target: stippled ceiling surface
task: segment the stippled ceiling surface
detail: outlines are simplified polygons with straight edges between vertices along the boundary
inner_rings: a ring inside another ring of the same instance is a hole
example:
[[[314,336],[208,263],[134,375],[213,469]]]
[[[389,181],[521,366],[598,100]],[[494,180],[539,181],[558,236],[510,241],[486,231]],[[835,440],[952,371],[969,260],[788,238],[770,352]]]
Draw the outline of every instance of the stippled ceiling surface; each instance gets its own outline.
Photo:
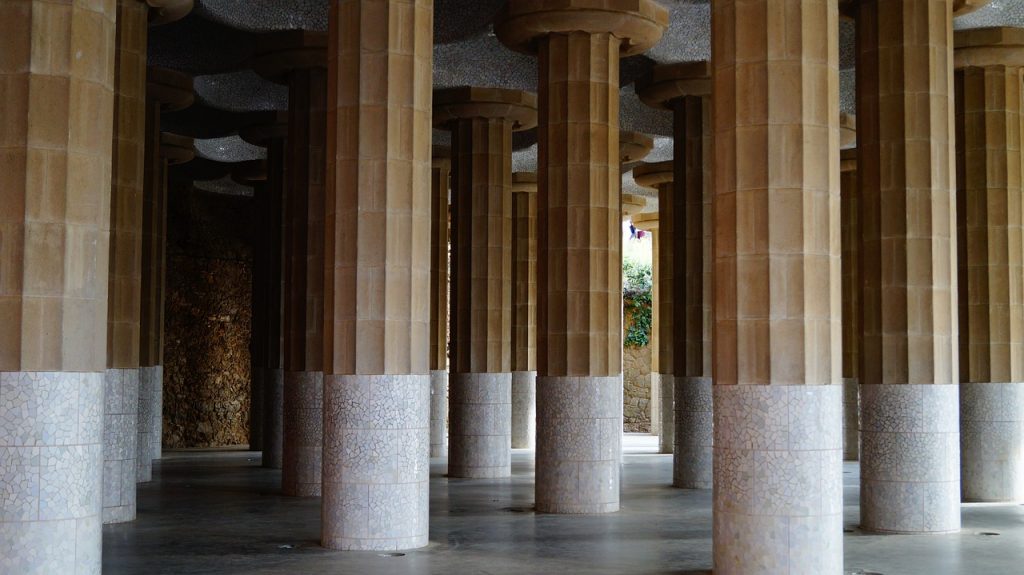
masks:
[[[234,137],[238,129],[267,111],[287,109],[287,90],[255,74],[247,63],[265,40],[265,34],[283,30],[327,30],[329,0],[196,0],[194,12],[179,22],[150,29],[149,63],[194,74],[197,100],[192,109],[172,116],[165,125],[182,133],[199,137],[196,144],[200,157],[214,161],[235,162],[254,157],[253,147]],[[434,82],[437,87],[474,85],[536,90],[537,79],[536,59],[507,49],[493,36],[492,22],[506,0],[434,0]],[[623,60],[621,67],[620,120],[622,129],[660,137],[649,160],[668,159],[671,153],[671,114],[647,107],[635,95],[632,82],[658,63],[705,60],[710,54],[710,5],[708,0],[660,0],[670,10],[670,25],[661,42],[644,55]],[[1024,26],[1024,0],[991,0],[990,5],[955,20],[957,29],[1001,25]],[[851,21],[840,21],[840,109],[854,113],[854,62],[855,58],[854,27]],[[536,164],[536,133],[528,132],[516,136],[513,164],[516,171],[532,171]],[[447,133],[435,130],[435,142],[444,143]]]

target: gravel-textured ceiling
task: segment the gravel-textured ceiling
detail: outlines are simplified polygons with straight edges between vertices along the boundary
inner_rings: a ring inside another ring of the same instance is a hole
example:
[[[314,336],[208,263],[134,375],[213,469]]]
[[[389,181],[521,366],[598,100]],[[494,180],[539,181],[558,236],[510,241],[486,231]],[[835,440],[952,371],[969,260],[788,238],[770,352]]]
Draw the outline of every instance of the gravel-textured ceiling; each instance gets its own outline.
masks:
[[[239,71],[219,74],[197,76],[194,80],[194,87],[197,99],[212,108],[233,112],[288,110],[288,87],[268,81],[249,69]]]
[[[195,181],[194,186],[198,189],[209,192],[224,195],[250,197],[254,196],[254,187],[244,185],[234,181],[230,175],[229,175],[215,180],[203,181]]]
[[[975,11],[954,19],[954,29],[968,29],[1001,26],[1024,27],[1024,0],[991,0],[988,4]]]
[[[234,28],[256,32],[298,29],[327,31],[329,0],[195,0],[195,13],[208,19]]]
[[[266,158],[266,149],[245,142],[238,135],[219,138],[205,139],[194,139],[194,146],[199,157],[225,163],[233,163]]]

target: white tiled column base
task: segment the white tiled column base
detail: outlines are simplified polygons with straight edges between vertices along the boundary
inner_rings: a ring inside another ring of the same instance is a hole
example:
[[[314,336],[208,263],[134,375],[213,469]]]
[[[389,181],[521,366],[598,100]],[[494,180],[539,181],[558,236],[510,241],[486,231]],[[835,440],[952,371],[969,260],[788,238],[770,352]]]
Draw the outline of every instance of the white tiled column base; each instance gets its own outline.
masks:
[[[283,464],[283,405],[284,383],[284,371],[280,369],[269,369],[265,371],[264,390],[264,410],[263,429],[262,466],[266,468],[281,469]]]
[[[1019,501],[1024,499],[1024,383],[960,383],[960,409],[962,496],[965,501]]]
[[[24,372],[0,372],[0,528],[0,573],[27,574],[98,575],[101,569],[104,373]]]
[[[136,492],[139,389],[139,376],[137,368],[125,369],[107,369],[104,375],[103,484],[103,524],[133,521],[136,516]]]
[[[652,373],[652,380],[655,376],[660,379],[659,393],[660,397],[659,407],[660,411],[659,452],[663,454],[673,454],[675,445],[675,417],[674,397],[675,393],[674,376],[667,374],[658,374]]]
[[[146,368],[151,370],[153,402],[153,412],[151,442],[151,453],[153,460],[158,460],[162,458],[162,454],[163,388],[163,365]]]
[[[138,407],[136,453],[136,482],[148,482],[152,480],[153,419],[154,415],[153,378],[153,368],[139,367],[138,372]]]
[[[619,509],[620,464],[622,429],[622,376],[594,377],[563,377],[537,376],[537,440],[535,498],[537,511],[551,513],[600,513],[613,512]]]
[[[713,467],[713,407],[712,382],[711,378],[681,377],[676,376],[674,380],[675,390],[675,447],[673,463],[673,485],[680,488],[693,489],[708,489],[712,487]],[[663,382],[668,383],[668,376],[663,376]]]
[[[486,478],[507,477],[511,475],[511,401],[512,373],[451,373],[450,378],[450,423],[448,475],[452,477],[473,478]]]
[[[429,424],[430,376],[425,375],[324,375],[324,440],[322,522],[322,545],[328,548],[350,550],[394,550],[421,547],[428,543],[429,477]]]
[[[512,412],[511,443],[513,448],[525,448],[530,449],[535,447],[536,435],[536,387],[537,371],[513,371],[512,376]]]
[[[883,385],[861,385],[861,491],[860,495],[861,527],[871,531],[905,533],[942,533],[960,530],[959,385],[936,385],[888,384]]]
[[[448,372],[444,370],[435,370],[430,372],[431,391],[430,406],[430,457],[447,457],[448,453],[447,421],[448,413]]]
[[[859,460],[860,444],[860,392],[858,379],[843,378],[843,445],[844,461],[855,461]]]
[[[715,385],[714,390],[714,522],[713,529],[714,573],[718,575],[789,574],[840,575],[843,571],[842,522],[842,484],[841,387],[837,385],[810,386],[758,385]]]
[[[304,497],[321,496],[321,466],[323,447],[323,372],[290,372],[284,373],[282,492],[286,495]]]

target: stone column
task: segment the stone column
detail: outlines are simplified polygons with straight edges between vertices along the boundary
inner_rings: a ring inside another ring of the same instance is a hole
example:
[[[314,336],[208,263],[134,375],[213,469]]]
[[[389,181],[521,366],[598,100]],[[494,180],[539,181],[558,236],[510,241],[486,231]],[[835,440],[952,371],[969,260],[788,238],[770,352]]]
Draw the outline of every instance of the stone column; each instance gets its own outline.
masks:
[[[453,88],[434,93],[434,125],[452,131],[452,144],[451,345],[449,476],[474,478],[507,477],[511,472],[511,437],[512,235],[511,149],[512,132],[536,126],[536,96],[522,91],[485,88]]]
[[[109,238],[116,39],[116,3],[112,1],[70,4],[36,0],[0,2],[0,33],[4,46],[0,62],[0,101],[4,102],[0,132],[0,297],[0,428],[0,573],[100,573],[104,466],[104,374],[106,363]]]
[[[667,262],[669,269],[665,268],[666,260],[671,257],[671,236],[665,237],[660,212],[644,212],[633,216],[633,225],[638,229],[651,233],[652,243],[652,316],[650,340],[651,357],[652,432],[659,435],[659,453],[672,454],[674,445],[674,397],[672,357],[672,293],[670,281],[666,281],[666,275],[671,278],[671,262]],[[633,169],[634,178],[639,185],[656,189],[666,188],[665,195],[671,195],[672,179],[671,162],[650,164],[640,164]],[[667,170],[660,164],[668,164]],[[653,417],[656,410],[659,417]],[[661,194],[659,190],[659,207]]]
[[[448,147],[434,146],[432,156],[431,181],[431,243],[430,302],[430,365],[431,387],[430,422],[430,457],[448,457],[447,421],[448,413],[448,322],[449,262],[449,183],[451,167],[451,151]]]
[[[663,194],[659,201],[661,216],[661,234],[667,243],[661,263],[663,291],[671,289],[671,295],[662,296],[675,302],[662,317],[671,317],[669,326],[662,325],[662,334],[667,329],[676,336],[663,347],[662,356],[667,353],[673,354],[673,372],[662,374],[663,382],[674,386],[675,440],[673,470],[673,486],[687,488],[710,488],[712,484],[712,456],[713,430],[710,332],[711,328],[710,307],[711,233],[710,218],[711,188],[710,69],[707,61],[656,66],[650,74],[637,83],[637,93],[647,105],[673,111],[675,144],[673,164],[665,167],[675,173],[662,176],[676,180],[675,193]]]
[[[194,95],[191,76],[163,68],[152,67],[147,70],[145,136],[143,172],[144,176],[142,195],[140,311],[138,397],[137,482],[149,482],[152,477],[152,461],[161,457],[164,320],[164,304],[167,190],[166,185],[168,165],[190,161],[194,155],[192,139],[161,132],[160,114],[186,108],[194,102]]]
[[[1024,254],[1022,188],[1022,72],[1024,65],[1024,28],[991,28],[955,32],[957,163],[957,208],[960,340],[960,430],[962,499],[968,501],[1016,501],[1024,497]]]
[[[712,5],[714,188],[714,455],[713,549],[715,574],[789,573],[842,574],[843,568],[842,533],[841,336],[839,214],[838,6],[830,1],[725,0]]]
[[[295,30],[274,35],[263,42],[263,50],[253,62],[253,66],[263,77],[289,85],[288,129],[286,159],[288,232],[285,237],[284,357],[281,452],[276,452],[276,437],[263,447],[263,466],[282,467],[282,493],[295,496],[320,496],[321,482],[323,370],[324,204],[327,87],[326,60],[327,34]],[[271,422],[277,416],[276,406],[271,406]]]
[[[863,0],[857,4],[857,97],[858,183],[861,236],[860,257],[862,322],[860,347],[861,435],[861,528],[881,532],[934,533],[957,531],[960,527],[958,372],[954,176],[952,0]]]
[[[325,231],[325,344],[322,545],[337,549],[400,549],[424,546],[428,541],[430,376],[429,372],[430,180],[433,11],[431,0],[340,0],[330,3],[328,59],[328,160]]]
[[[668,23],[668,11],[652,0],[572,0],[555,4],[518,0],[508,2],[496,18],[495,33],[511,49],[537,54],[539,62],[538,261],[538,339],[536,505],[539,512],[574,513],[612,512],[619,509],[619,468],[622,427],[622,339],[620,200],[619,131],[619,57],[641,53],[658,40]]]
[[[511,443],[513,448],[536,448],[536,360],[537,222],[537,173],[516,172],[512,174],[512,326],[512,381],[511,394],[512,400]]]
[[[860,238],[856,149],[843,149],[840,154],[841,223],[840,227],[841,243],[842,342],[843,398],[843,430],[844,460],[855,461],[859,459],[860,436],[860,410],[859,400],[860,394],[858,374],[859,368],[859,346],[861,327],[861,313],[859,303],[859,248]]]
[[[140,0],[119,0],[117,6],[114,76],[115,96],[114,102],[111,179],[106,355],[107,369],[104,375],[104,417],[103,520],[105,524],[132,521],[136,515],[136,498],[139,392],[142,200],[145,123],[146,58],[148,5]],[[150,457],[148,443],[143,457]]]

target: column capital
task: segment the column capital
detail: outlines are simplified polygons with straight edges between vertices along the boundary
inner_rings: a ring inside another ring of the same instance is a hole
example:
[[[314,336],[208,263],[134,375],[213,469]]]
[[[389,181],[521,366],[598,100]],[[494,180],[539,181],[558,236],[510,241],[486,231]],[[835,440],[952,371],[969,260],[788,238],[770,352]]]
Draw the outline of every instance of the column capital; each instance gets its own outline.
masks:
[[[650,153],[653,148],[653,139],[650,137],[641,133],[635,132],[620,131],[619,136],[619,160],[623,163],[640,161]]]
[[[257,146],[266,147],[269,140],[282,139],[287,138],[288,128],[288,113],[285,111],[277,111],[269,114],[266,121],[256,124],[245,126],[239,130],[239,136],[248,143]]]
[[[622,216],[624,220],[642,212],[646,207],[647,202],[646,197],[635,194],[622,194],[621,198],[622,206]]]
[[[840,145],[841,149],[846,149],[856,147],[856,117],[854,114],[840,113],[839,128],[840,126]]]
[[[657,231],[660,226],[659,213],[655,211],[653,212],[645,212],[634,215],[632,219],[633,225],[637,228],[645,231],[652,232]]]
[[[672,109],[672,102],[679,98],[687,96],[705,96],[711,94],[711,70],[709,61],[699,61],[657,65],[635,83],[635,91],[642,101],[650,107],[664,109]]]
[[[235,163],[232,167],[231,172],[232,180],[241,185],[250,186],[267,181],[268,177],[268,171],[267,160],[263,159],[258,159]]]
[[[638,185],[655,189],[659,189],[662,184],[671,183],[674,178],[674,161],[664,161],[652,163],[643,163],[633,168],[633,173],[634,179]]]
[[[318,68],[326,70],[328,37],[325,32],[302,30],[288,30],[266,35],[260,39],[260,50],[247,63],[256,73],[270,81],[280,84],[287,84],[290,74],[297,70]]]
[[[512,193],[536,193],[538,188],[537,174],[534,172],[513,172],[511,180]]]
[[[451,149],[449,146],[441,145],[432,145],[432,167],[446,169],[451,167]]]
[[[984,6],[989,3],[989,0],[953,0],[953,12],[954,16],[960,16],[974,11]]]
[[[189,75],[172,69],[153,66],[147,68],[147,99],[160,103],[162,112],[170,112],[182,110],[191,106],[194,101],[193,77]]]
[[[167,161],[169,165],[173,165],[182,164],[190,161],[195,157],[194,142],[193,138],[166,132],[161,133],[160,150],[160,156]]]
[[[433,94],[433,121],[436,128],[445,128],[454,120],[471,118],[506,119],[512,122],[514,131],[523,131],[537,126],[537,94],[525,91],[497,88],[471,87],[457,87],[437,90]]]
[[[840,152],[840,171],[845,172],[856,171],[857,167],[857,150],[855,146],[851,148],[843,149]]]
[[[622,40],[620,51],[622,57],[640,54],[658,42],[669,23],[669,14],[666,8],[652,0],[511,0],[502,9],[495,20],[495,33],[501,42],[513,50],[532,54],[537,52],[537,39],[552,33],[582,32],[587,33],[609,33]]]
[[[1008,66],[1019,67],[1024,66],[1024,28],[1004,27],[994,27],[954,31],[954,68],[959,69],[967,67]]]
[[[171,23],[181,19],[188,15],[192,11],[194,4],[194,0],[145,0],[145,2],[151,9],[149,21],[149,26],[154,26]]]

